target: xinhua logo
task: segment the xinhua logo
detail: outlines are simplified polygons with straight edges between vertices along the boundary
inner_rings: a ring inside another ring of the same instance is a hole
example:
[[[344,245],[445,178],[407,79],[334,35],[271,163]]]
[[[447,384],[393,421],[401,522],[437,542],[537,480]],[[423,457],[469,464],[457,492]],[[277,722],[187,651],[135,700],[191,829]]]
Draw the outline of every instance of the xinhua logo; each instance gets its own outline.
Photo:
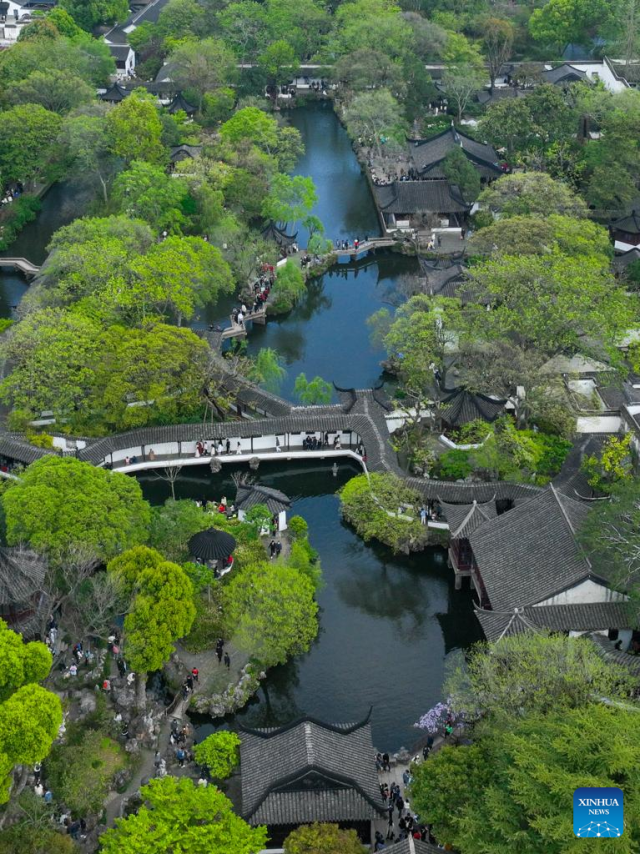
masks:
[[[622,836],[624,828],[623,805],[623,791],[619,788],[597,788],[583,787],[575,790],[573,800],[573,824],[575,837],[584,838],[594,838],[601,837],[612,838]]]

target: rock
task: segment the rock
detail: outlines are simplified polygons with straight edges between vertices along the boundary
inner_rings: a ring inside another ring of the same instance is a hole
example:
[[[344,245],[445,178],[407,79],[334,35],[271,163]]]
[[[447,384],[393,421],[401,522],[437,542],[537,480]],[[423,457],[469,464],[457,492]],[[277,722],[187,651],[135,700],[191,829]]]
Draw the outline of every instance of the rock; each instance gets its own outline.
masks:
[[[131,770],[129,768],[125,768],[115,774],[112,783],[112,788],[117,791],[123,791],[131,780],[133,775]]]
[[[111,695],[114,704],[124,710],[130,710],[135,706],[136,700],[136,693],[134,689],[126,685],[122,686],[115,685],[112,690]]]
[[[220,472],[222,468],[222,464],[218,457],[213,457],[210,462],[210,468],[211,472],[215,474]]]
[[[134,737],[127,740],[125,745],[125,749],[128,753],[133,754],[137,754],[140,750],[140,746],[137,738]]]
[[[95,692],[87,690],[80,693],[79,700],[79,707],[81,715],[84,716],[89,714],[95,711],[97,706],[97,700]]]
[[[249,461],[249,467],[254,471],[258,469],[260,464],[260,459],[257,457],[252,457]]]

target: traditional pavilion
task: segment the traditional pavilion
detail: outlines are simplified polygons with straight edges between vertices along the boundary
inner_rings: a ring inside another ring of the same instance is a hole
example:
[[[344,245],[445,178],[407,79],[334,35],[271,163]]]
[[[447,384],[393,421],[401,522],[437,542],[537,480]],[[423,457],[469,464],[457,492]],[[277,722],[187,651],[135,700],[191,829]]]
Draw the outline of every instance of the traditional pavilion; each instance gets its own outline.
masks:
[[[502,87],[494,87],[493,90],[489,89],[483,89],[478,91],[475,96],[477,103],[484,107],[488,107],[505,100],[513,100],[525,97],[530,93],[531,89],[524,89],[513,86],[504,86]]]
[[[557,67],[545,70],[541,74],[542,82],[553,85],[566,86],[578,82],[589,82],[589,78],[585,71],[574,67],[567,62]]]
[[[419,259],[420,267],[425,278],[424,287],[424,293],[430,296],[435,296],[460,299],[464,304],[472,299],[468,282],[468,268],[460,261],[453,261],[449,259],[439,259],[435,261],[424,259]]]
[[[389,850],[390,854],[442,854],[443,848],[410,837],[396,843],[389,849],[384,850]]]
[[[450,226],[458,226],[464,223],[472,205],[466,201],[457,186],[449,183],[445,178],[434,180],[423,180],[395,181],[391,184],[374,186],[375,197],[387,229],[408,226],[410,220],[417,215],[430,214],[448,220]]]
[[[46,571],[46,565],[43,559],[35,552],[18,548],[0,548],[0,618],[7,622],[10,628],[23,634],[25,638],[34,637],[38,628],[38,614],[45,601],[43,587]]]
[[[197,107],[191,104],[186,100],[181,92],[178,92],[166,109],[169,114],[174,114],[180,111],[185,112],[189,117],[194,115],[197,111]]]
[[[452,126],[430,139],[409,141],[408,153],[413,173],[424,180],[446,179],[442,166],[444,159],[454,148],[459,148],[479,173],[483,184],[501,176],[505,171],[495,150],[490,144],[478,142]]]
[[[116,81],[111,87],[104,92],[99,94],[100,99],[109,103],[119,103],[131,94],[131,91]]]
[[[182,145],[175,146],[171,149],[170,158],[171,163],[175,165],[176,164],[186,160],[191,160],[199,157],[202,151],[202,146],[198,145],[180,144]]]
[[[291,505],[291,499],[279,490],[258,484],[241,484],[238,488],[235,501],[239,520],[244,521],[248,510],[257,505],[264,505],[278,520],[278,531],[287,530],[287,514]]]
[[[615,249],[621,252],[626,252],[635,247],[640,245],[640,211],[632,210],[630,214],[612,221],[609,227],[610,233],[613,240]]]
[[[281,848],[283,840],[298,826],[315,822],[337,822],[341,827],[355,829],[363,843],[371,842],[371,822],[387,814],[381,799],[374,757],[369,714],[362,722],[353,724],[329,724],[307,717],[277,729],[241,729],[240,764],[242,787],[242,816],[252,826],[267,825],[271,847]]]
[[[463,386],[452,389],[442,388],[439,393],[440,403],[437,413],[438,419],[443,429],[457,429],[474,420],[481,420],[491,423],[496,420],[504,410],[507,400],[495,398],[478,392],[473,392]]]
[[[451,505],[440,501],[452,532],[448,558],[456,575],[456,588],[464,576],[470,577],[480,603],[476,614],[489,640],[531,629],[582,633],[595,630],[615,634],[625,649],[631,642],[635,619],[628,607],[626,595],[610,588],[608,580],[595,572],[579,540],[578,532],[590,509],[590,503],[570,498],[551,485],[529,499],[517,502],[509,508],[498,502],[467,505]]]
[[[286,229],[281,229],[275,222],[270,221],[261,232],[261,236],[266,240],[273,240],[282,250],[291,246],[297,241],[297,232],[291,235],[286,233]]]

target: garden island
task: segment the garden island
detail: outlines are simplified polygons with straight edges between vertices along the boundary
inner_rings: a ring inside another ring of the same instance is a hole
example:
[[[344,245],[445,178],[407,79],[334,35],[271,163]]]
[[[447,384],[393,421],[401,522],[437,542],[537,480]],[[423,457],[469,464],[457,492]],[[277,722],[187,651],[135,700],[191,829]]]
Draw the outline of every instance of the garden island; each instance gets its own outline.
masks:
[[[364,851],[559,854],[582,850],[633,854],[640,849],[640,605],[640,94],[639,10],[633,0],[548,0],[534,4],[436,0],[264,0],[8,0],[0,3],[0,353],[0,854],[260,854],[360,854]],[[624,813],[573,814],[574,791],[586,786],[624,800]]]

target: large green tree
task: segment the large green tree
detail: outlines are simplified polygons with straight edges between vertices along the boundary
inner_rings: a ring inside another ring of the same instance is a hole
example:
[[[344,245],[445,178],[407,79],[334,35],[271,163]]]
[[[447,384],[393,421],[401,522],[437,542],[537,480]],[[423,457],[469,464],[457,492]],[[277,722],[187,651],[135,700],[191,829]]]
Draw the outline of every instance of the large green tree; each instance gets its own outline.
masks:
[[[587,217],[588,210],[585,202],[566,184],[555,180],[545,173],[528,172],[506,175],[500,178],[482,193],[478,200],[480,206],[503,218],[516,215],[537,215],[545,217],[552,213],[556,213],[579,218]]]
[[[104,854],[174,854],[178,851],[184,854],[244,854],[255,854],[266,846],[267,836],[265,827],[252,828],[233,812],[231,803],[225,795],[213,786],[204,788],[196,786],[191,779],[167,777],[152,780],[140,790],[144,805],[134,814],[124,819],[117,820],[116,826],[102,835],[100,851]]]
[[[36,104],[54,113],[65,114],[74,109],[93,100],[95,96],[94,90],[80,78],[76,76],[70,78],[64,71],[34,71],[29,76],[13,85],[10,94],[11,101],[15,104]]]
[[[236,643],[247,650],[266,667],[284,663],[292,655],[307,652],[318,631],[317,611],[318,606],[314,599],[314,586],[307,576],[284,564],[257,563],[245,567],[230,580],[223,592],[225,620],[233,634]]]
[[[504,719],[488,724],[472,746],[443,748],[426,762],[415,767],[410,792],[412,806],[431,827],[438,840],[465,854],[509,854],[515,850],[528,854],[572,854],[588,850],[632,854],[640,842],[640,748],[636,735],[636,708],[627,709],[596,704],[515,718],[508,727],[504,725]],[[614,839],[602,838],[592,843],[574,837],[572,823],[573,790],[583,786],[623,788],[625,802],[625,824],[623,836]],[[482,797],[469,797],[469,791],[482,792]]]
[[[529,21],[529,30],[534,39],[546,45],[552,45],[561,49],[569,43],[574,43],[590,46],[594,37],[605,36],[615,30],[619,22],[618,16],[621,10],[621,3],[616,0],[549,0],[543,7],[534,11]]]
[[[113,189],[113,199],[118,211],[130,217],[144,220],[156,231],[168,231],[180,233],[188,221],[184,211],[188,196],[188,185],[183,179],[171,176],[160,166],[141,159],[131,163],[130,168],[120,173],[114,182]]]
[[[472,234],[468,242],[468,254],[488,255],[495,254],[520,256],[534,254],[546,255],[556,250],[565,255],[580,259],[585,256],[608,258],[611,252],[611,245],[608,232],[604,227],[592,221],[556,214],[546,216],[536,215],[517,215],[497,221],[486,227],[479,229]]]
[[[6,699],[12,693],[23,685],[44,680],[48,674],[52,663],[51,653],[43,643],[37,642],[25,643],[20,635],[9,629],[4,621],[0,619],[0,700]]]
[[[189,94],[194,93],[197,97],[197,104],[201,109],[205,94],[211,93],[233,81],[236,73],[236,59],[233,53],[221,39],[209,38],[197,41],[187,41],[179,45],[169,58],[173,68],[172,77]]]
[[[628,670],[603,660],[590,639],[532,633],[504,637],[498,643],[474,645],[464,668],[457,669],[448,677],[446,689],[450,704],[455,711],[473,717],[479,714],[505,717],[511,720],[531,714],[556,714],[562,709],[585,707],[596,698],[625,699],[632,693],[634,681]]]
[[[58,154],[58,138],[62,123],[61,116],[38,104],[21,104],[2,113],[2,120],[0,124],[0,172],[4,181],[18,181],[27,182],[44,176],[46,171]]]
[[[491,311],[476,311],[474,325],[480,338],[507,339],[522,346],[552,355],[563,350],[576,350],[586,346],[583,340],[586,335],[612,347],[619,335],[632,324],[635,312],[633,303],[613,277],[600,256],[586,256],[578,264],[574,258],[556,252],[543,256],[498,256],[475,266],[471,274],[473,290],[478,301],[490,304]]]
[[[107,569],[118,581],[131,598],[132,603],[124,623],[124,647],[127,660],[137,674],[138,695],[137,702],[141,709],[145,704],[145,685],[148,671],[159,670],[174,651],[176,641],[188,634],[195,616],[192,583],[181,567],[164,559],[156,550],[142,546],[138,546],[124,552],[109,563]]]
[[[60,0],[60,8],[68,12],[75,22],[85,30],[90,31],[99,24],[111,24],[121,21],[125,21],[129,14],[129,8],[126,0]]]
[[[112,149],[115,155],[121,158],[128,164],[134,161],[142,161],[155,164],[166,162],[167,155],[161,141],[162,125],[155,99],[143,89],[136,89],[132,94],[116,106],[108,115],[107,124],[111,139]]]
[[[146,540],[150,514],[149,508],[136,481],[118,473],[95,467],[71,457],[46,456],[30,465],[20,478],[1,498],[6,520],[7,540],[12,545],[24,542],[39,550],[61,556],[72,547],[79,546],[91,549],[97,558],[106,559],[122,550]]]
[[[356,139],[361,138],[364,144],[372,147],[378,157],[383,157],[384,147],[388,138],[398,134],[402,127],[402,118],[400,105],[397,100],[388,89],[379,89],[374,91],[364,91],[354,97],[344,111],[344,119],[350,135]]]

